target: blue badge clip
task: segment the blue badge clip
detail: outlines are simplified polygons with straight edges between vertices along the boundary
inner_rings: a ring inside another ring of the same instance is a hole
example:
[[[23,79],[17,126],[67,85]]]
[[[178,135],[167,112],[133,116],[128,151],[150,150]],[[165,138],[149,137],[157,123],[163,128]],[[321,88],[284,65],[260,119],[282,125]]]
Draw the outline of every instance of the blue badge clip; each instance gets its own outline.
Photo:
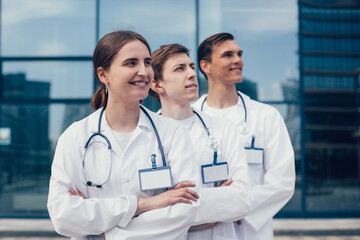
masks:
[[[152,168],[153,169],[155,170],[157,168],[156,163],[156,154],[152,154],[151,156]]]

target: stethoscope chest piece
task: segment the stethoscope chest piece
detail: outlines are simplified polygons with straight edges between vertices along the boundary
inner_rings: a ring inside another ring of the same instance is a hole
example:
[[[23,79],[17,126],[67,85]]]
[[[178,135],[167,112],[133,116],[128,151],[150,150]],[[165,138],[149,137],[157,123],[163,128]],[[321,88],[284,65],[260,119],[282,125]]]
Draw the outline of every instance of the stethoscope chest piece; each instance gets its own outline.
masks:
[[[210,135],[208,138],[208,140],[207,145],[211,148],[215,150],[218,150],[219,146],[218,140]]]
[[[249,132],[249,131],[246,125],[246,123],[245,121],[240,129],[240,132],[243,134],[248,134]]]

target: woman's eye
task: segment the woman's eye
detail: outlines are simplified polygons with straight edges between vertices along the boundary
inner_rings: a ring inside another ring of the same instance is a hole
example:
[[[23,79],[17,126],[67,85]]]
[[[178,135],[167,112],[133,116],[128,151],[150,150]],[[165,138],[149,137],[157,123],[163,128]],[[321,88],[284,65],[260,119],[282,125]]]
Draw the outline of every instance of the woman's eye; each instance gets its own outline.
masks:
[[[183,67],[178,67],[174,70],[177,71],[179,71],[183,69]]]
[[[151,65],[151,61],[146,61],[144,62],[145,66],[150,66]]]

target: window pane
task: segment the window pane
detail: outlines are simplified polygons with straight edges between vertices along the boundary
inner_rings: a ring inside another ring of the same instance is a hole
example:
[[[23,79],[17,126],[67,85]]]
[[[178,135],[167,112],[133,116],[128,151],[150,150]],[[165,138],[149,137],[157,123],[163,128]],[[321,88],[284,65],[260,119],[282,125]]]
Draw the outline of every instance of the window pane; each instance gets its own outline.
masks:
[[[22,0],[2,0],[1,13],[1,52],[2,56],[55,56],[91,55],[94,47],[96,38],[95,33],[95,0],[64,0],[60,1],[54,0],[31,0],[31,2]]]
[[[179,43],[189,48],[191,57],[195,62],[196,50],[196,31],[195,0],[185,0],[180,2],[164,0],[149,0],[127,1],[107,0],[109,1],[100,1],[100,37],[109,32],[121,29],[132,30],[137,32],[144,36],[151,46],[152,51],[156,50],[161,45],[173,43]]]
[[[3,62],[3,97],[6,98],[60,98],[89,98],[92,96],[94,84],[92,62],[75,62],[71,61],[63,62],[48,61],[46,62],[41,61],[37,62]]]
[[[60,135],[73,121],[81,119],[92,111],[89,104],[58,104],[46,105],[42,104],[34,105],[29,104],[11,105],[2,104],[0,108],[0,121],[2,127],[6,127],[11,129],[11,141],[10,145],[0,147],[0,216],[29,216],[33,217],[48,216],[46,205],[51,164],[57,140]]]

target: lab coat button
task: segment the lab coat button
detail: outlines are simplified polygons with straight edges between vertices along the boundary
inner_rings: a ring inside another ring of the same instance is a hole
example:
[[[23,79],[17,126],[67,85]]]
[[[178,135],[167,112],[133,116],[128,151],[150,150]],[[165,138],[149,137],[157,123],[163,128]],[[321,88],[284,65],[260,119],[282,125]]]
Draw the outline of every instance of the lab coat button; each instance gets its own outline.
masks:
[[[128,183],[129,181],[129,179],[124,180]]]

